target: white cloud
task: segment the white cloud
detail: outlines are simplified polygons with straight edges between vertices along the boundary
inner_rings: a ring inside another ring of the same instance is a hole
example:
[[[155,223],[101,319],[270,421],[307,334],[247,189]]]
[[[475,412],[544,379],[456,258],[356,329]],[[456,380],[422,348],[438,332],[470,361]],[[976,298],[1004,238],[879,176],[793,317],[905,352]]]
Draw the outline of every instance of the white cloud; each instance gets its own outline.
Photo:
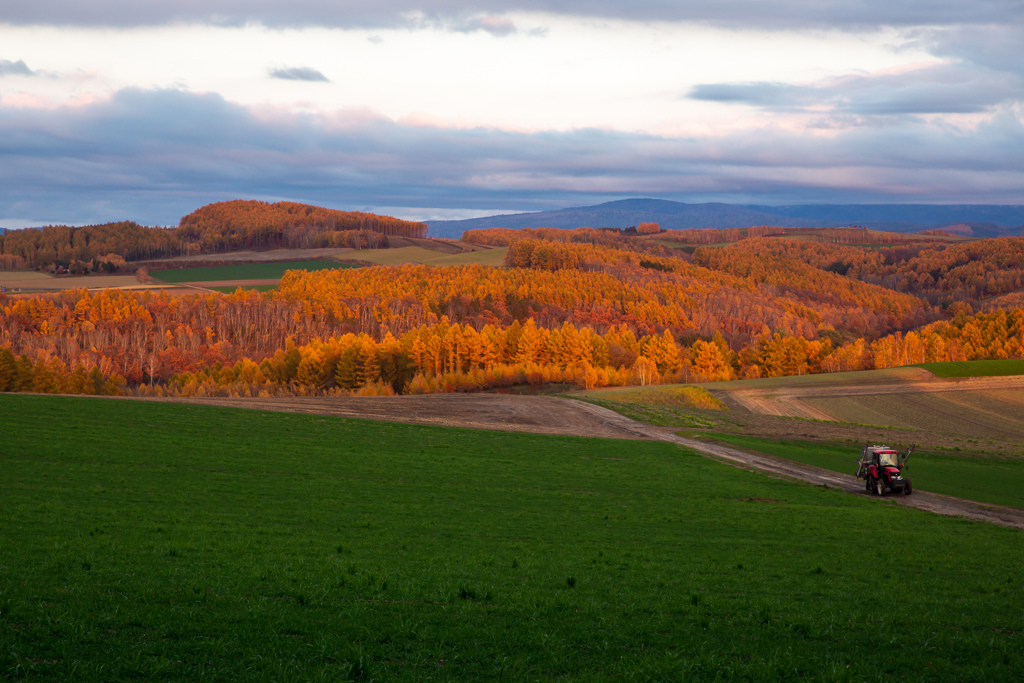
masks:
[[[296,30],[186,26],[125,30],[0,27],[0,43],[38,67],[65,74],[63,79],[38,79],[5,89],[0,82],[0,97],[33,95],[59,102],[88,93],[101,96],[126,87],[153,88],[177,87],[220,94],[236,103],[323,112],[361,107],[392,118],[462,127],[490,126],[513,130],[566,130],[589,127],[676,134],[739,130],[760,118],[744,112],[723,112],[719,105],[680,99],[677,94],[691,85],[743,81],[813,82],[859,70],[878,71],[929,58],[922,50],[894,50],[889,46],[900,37],[892,32],[869,34],[743,32],[688,25],[572,21],[555,16],[509,17],[515,27],[492,21],[487,32],[476,23],[460,34],[439,26],[415,32],[312,29]],[[267,65],[277,69],[314,67],[337,87],[301,88],[279,78],[267,79]],[[546,26],[546,37],[538,40],[536,26]]]

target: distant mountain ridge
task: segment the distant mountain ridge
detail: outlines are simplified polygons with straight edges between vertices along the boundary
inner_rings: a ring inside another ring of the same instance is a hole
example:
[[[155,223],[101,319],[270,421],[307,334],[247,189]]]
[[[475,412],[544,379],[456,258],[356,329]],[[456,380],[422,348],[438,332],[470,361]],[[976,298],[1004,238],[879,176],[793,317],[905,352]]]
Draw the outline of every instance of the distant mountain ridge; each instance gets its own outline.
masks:
[[[909,233],[952,225],[969,225],[977,238],[1020,234],[1024,227],[1024,206],[970,205],[798,205],[775,207],[718,203],[691,204],[666,200],[637,198],[609,202],[597,205],[529,213],[502,215],[455,221],[428,221],[431,237],[460,237],[463,231],[472,229],[545,227],[571,229],[585,226],[594,227],[626,228],[644,222],[656,222],[666,229],[707,229],[740,228],[765,225],[792,227],[838,227],[856,225],[873,229]]]

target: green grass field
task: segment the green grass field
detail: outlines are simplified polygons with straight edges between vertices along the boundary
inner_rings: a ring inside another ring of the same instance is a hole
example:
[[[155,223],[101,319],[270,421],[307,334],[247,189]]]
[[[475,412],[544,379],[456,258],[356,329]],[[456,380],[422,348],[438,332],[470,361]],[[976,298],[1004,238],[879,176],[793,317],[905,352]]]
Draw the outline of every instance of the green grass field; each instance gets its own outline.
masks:
[[[915,489],[928,491],[996,504],[1024,508],[1024,457],[973,457],[967,454],[940,453],[915,451],[909,462],[908,476],[912,481]],[[853,475],[856,471],[856,462],[863,444],[841,443],[827,443],[799,440],[778,440],[729,434],[712,434],[713,438],[723,442],[827,469]],[[904,451],[909,444],[888,444]]]
[[[841,492],[789,483],[708,460],[669,444],[474,431],[140,401],[1,395],[0,411],[0,677],[31,680],[534,680],[853,681],[876,680],[1011,681],[1024,669],[1024,582],[1019,571],[1024,535],[1016,530],[935,515]]]
[[[328,260],[307,260],[305,261],[271,262],[165,270],[151,271],[150,275],[159,280],[170,283],[206,282],[240,280],[267,279],[280,279],[286,270],[322,270],[336,268],[346,268],[352,266]]]
[[[1024,375],[1024,360],[1018,359],[1007,359],[1003,360],[986,360],[962,361],[939,363],[926,363],[913,366],[923,368],[937,376],[946,378],[957,377],[975,377]]]

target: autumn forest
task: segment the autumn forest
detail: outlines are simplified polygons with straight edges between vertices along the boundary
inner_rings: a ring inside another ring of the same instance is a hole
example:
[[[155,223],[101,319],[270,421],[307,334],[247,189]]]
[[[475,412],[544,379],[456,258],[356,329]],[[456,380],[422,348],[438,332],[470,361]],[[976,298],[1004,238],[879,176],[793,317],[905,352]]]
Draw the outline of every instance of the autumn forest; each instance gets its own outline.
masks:
[[[470,391],[549,384],[586,387],[721,380],[882,368],[936,361],[1024,357],[1024,238],[964,240],[941,234],[909,235],[838,229],[660,230],[654,223],[631,230],[483,230],[464,233],[464,244],[507,248],[503,267],[402,265],[288,272],[273,291],[171,295],[166,292],[70,289],[54,294],[0,294],[0,391],[158,395],[370,395]],[[144,228],[135,224],[15,231],[0,237],[0,256],[9,268],[79,263],[86,268],[120,259],[130,270],[132,261],[243,249],[387,246],[389,238],[426,237],[425,224],[283,203],[224,202],[190,213],[176,229]]]

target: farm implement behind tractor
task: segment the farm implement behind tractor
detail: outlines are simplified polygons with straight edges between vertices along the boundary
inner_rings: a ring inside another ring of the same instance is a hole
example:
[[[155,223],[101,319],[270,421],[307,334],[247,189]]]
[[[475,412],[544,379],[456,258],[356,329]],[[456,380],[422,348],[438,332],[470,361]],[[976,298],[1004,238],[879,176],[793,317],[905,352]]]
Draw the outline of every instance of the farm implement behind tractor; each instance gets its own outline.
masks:
[[[880,496],[884,496],[888,492],[910,495],[912,491],[912,486],[909,479],[904,478],[906,463],[915,448],[913,444],[902,456],[896,450],[886,446],[876,445],[872,446],[866,444],[863,449],[858,464],[857,477],[865,479],[865,487],[867,492]]]

